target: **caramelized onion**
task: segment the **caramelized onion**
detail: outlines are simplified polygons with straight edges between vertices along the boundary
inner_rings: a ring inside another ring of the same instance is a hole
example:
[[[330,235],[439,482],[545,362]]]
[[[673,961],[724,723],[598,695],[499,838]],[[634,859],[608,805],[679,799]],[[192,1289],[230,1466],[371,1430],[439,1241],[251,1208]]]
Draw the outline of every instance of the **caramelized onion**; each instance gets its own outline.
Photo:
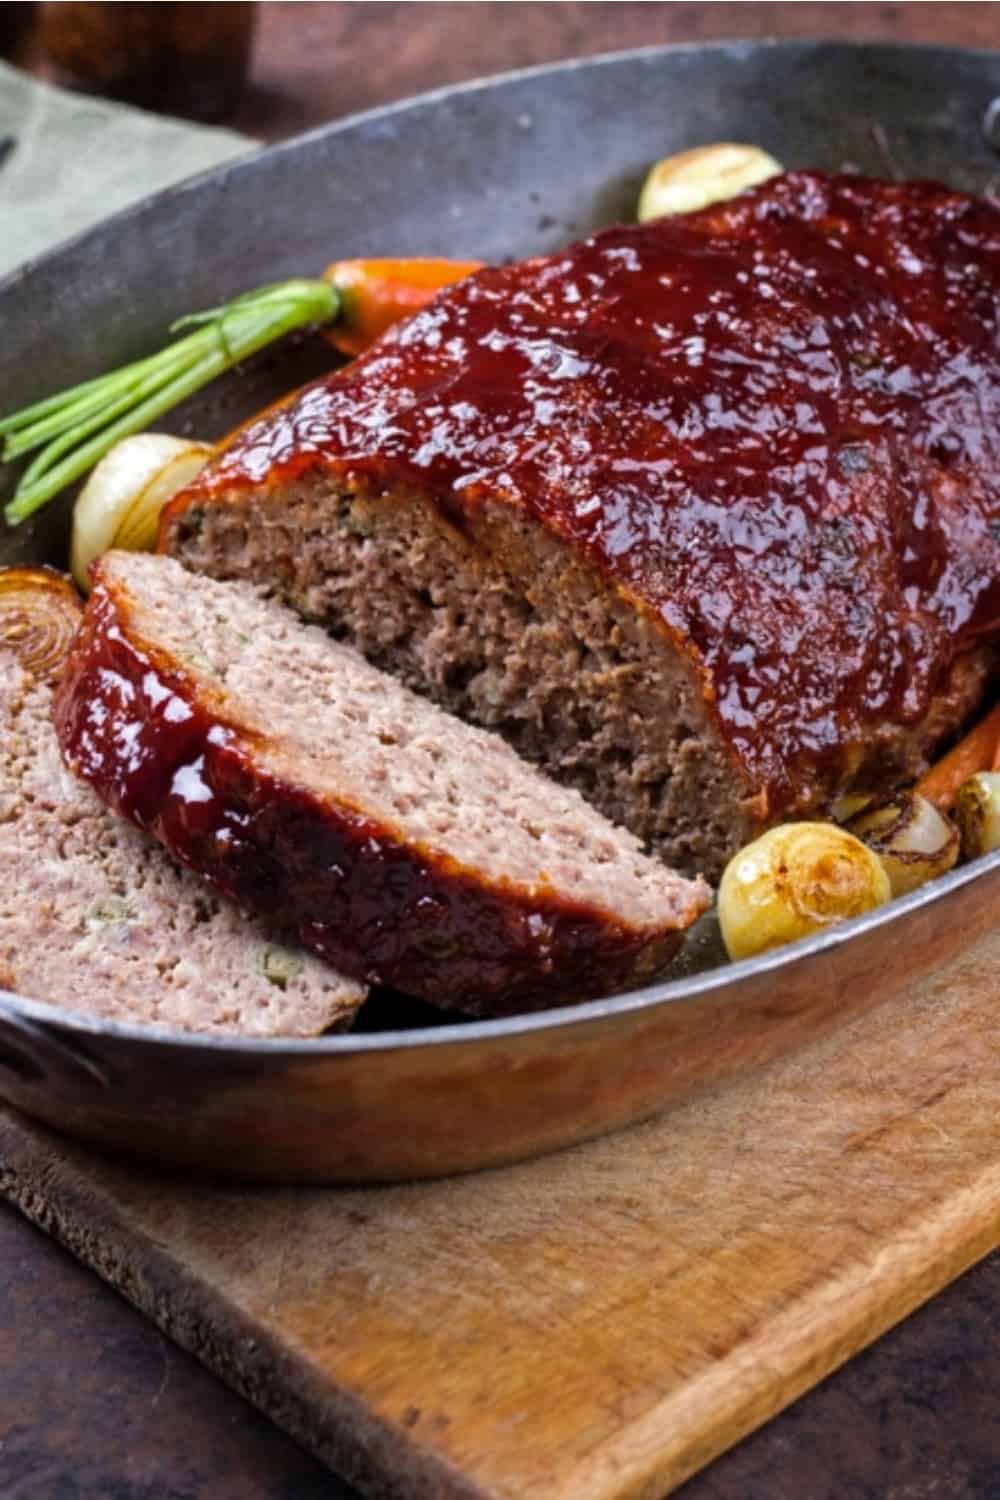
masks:
[[[783,168],[772,156],[756,146],[731,143],[717,143],[676,153],[657,162],[648,173],[639,198],[637,217],[641,223],[661,217],[687,213],[731,198],[781,172]]]
[[[734,960],[754,956],[858,915],[890,899],[890,882],[877,856],[861,841],[833,823],[805,822],[775,826],[739,851],[727,865],[718,892],[718,917],[728,955]]]
[[[137,495],[131,505],[123,513],[112,545],[132,551],[144,551],[155,550],[161,512],[168,501],[191,482],[204,466],[210,451],[209,446],[201,443],[190,443],[154,474]]]
[[[847,793],[835,800],[830,809],[830,818],[839,825],[847,825],[874,801],[873,793]]]
[[[963,858],[973,859],[1000,848],[1000,770],[979,772],[968,778],[959,789],[955,806],[955,814],[960,830]]]
[[[917,794],[903,794],[889,801],[865,810],[850,821],[847,827],[877,854],[889,878],[894,897],[903,894],[946,872],[955,864],[959,853],[959,837],[957,829],[929,800]]]
[[[60,574],[44,567],[14,567],[0,570],[0,646],[14,653],[23,667],[35,677],[53,680],[60,673],[81,613],[80,601],[70,582]]]
[[[84,594],[90,593],[90,564],[110,547],[124,546],[136,553],[149,548],[148,531],[133,544],[123,540],[121,533],[142,505],[142,496],[154,480],[179,457],[202,447],[164,432],[140,432],[131,438],[124,438],[102,457],[73,504],[73,535],[70,547],[70,569]],[[151,540],[156,540],[156,520],[152,521]],[[159,501],[161,506],[172,490]]]

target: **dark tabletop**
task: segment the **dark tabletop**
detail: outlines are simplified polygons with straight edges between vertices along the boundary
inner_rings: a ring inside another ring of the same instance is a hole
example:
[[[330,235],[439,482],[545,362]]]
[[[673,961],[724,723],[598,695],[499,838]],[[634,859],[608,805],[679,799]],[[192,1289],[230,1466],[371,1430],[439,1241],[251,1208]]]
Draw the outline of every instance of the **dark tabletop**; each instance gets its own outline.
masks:
[[[0,1205],[0,1500],[348,1500],[349,1491],[12,1210]],[[273,140],[352,111],[456,80],[550,60],[650,43],[764,36],[820,36],[1000,47],[1000,4],[261,4],[252,83],[233,125]],[[678,1493],[685,1500],[953,1500],[995,1500],[1000,1486],[1000,1253],[987,1260],[772,1423],[726,1455]]]

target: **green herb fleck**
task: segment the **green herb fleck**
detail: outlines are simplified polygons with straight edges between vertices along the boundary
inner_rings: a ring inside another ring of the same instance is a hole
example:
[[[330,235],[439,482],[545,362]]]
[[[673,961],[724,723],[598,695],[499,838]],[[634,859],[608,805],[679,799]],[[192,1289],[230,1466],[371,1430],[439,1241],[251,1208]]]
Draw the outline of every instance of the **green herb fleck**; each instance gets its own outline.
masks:
[[[283,991],[287,989],[288,982],[302,972],[304,965],[303,957],[296,952],[277,946],[269,946],[263,950],[260,960],[260,970],[268,981]]]

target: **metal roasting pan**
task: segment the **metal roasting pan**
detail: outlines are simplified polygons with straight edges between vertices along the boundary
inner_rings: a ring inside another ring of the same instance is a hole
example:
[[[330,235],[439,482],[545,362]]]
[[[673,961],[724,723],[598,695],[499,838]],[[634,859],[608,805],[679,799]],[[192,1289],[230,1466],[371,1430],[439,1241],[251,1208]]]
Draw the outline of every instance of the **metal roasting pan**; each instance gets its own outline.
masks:
[[[451,89],[347,120],[217,170],[138,205],[20,270],[0,285],[0,409],[10,409],[157,347],[171,319],[260,283],[316,271],[342,256],[421,253],[500,259],[554,249],[598,224],[631,216],[642,174],[653,159],[691,144],[730,139],[758,142],[789,166],[854,167],[882,176],[935,177],[972,191],[1000,188],[1000,158],[992,151],[983,119],[1000,88],[1000,53],[847,44],[743,42],[636,52],[539,69]],[[368,1032],[307,1042],[200,1040],[166,1030],[104,1023],[0,992],[0,1096],[62,1131],[148,1161],[263,1180],[328,1182],[416,1178],[500,1164],[575,1142],[649,1115],[689,1092],[797,1048],[905,987],[995,926],[1000,901],[1000,854],[993,855],[856,922],[763,958],[725,967],[709,925],[689,945],[685,973],[629,995],[505,1021],[414,1025],[407,1008],[376,1000]],[[274,396],[329,365],[329,352],[314,338],[257,360],[164,425],[214,437]],[[69,500],[0,538],[0,562],[65,559]]]

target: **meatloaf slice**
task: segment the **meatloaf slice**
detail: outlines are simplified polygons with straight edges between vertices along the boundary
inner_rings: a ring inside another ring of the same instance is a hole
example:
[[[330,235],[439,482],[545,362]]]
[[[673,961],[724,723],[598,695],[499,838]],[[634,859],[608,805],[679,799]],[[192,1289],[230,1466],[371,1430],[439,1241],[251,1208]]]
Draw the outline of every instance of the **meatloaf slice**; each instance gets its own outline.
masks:
[[[929,183],[896,184],[804,172],[779,177],[732,202],[677,219],[608,229],[551,257],[481,271],[448,290],[345,370],[310,386],[239,433],[167,512],[161,544],[191,567],[225,578],[252,578],[453,712],[500,732],[521,752],[571,784],[680,868],[713,874],[759,824],[822,809],[842,793],[909,777],[983,699],[1000,629],[1000,206]]]
[[[150,1022],[185,1031],[263,1036],[309,1036],[348,1024],[365,995],[364,985],[343,977],[309,954],[285,947],[187,871],[178,868],[154,841],[105,809],[93,792],[69,774],[62,762],[51,719],[52,687],[26,671],[12,652],[0,648],[0,985],[21,995],[116,1021]]]
[[[196,577],[168,558],[110,552],[102,560],[57,703],[56,724],[67,760],[107,803],[159,837],[174,854],[348,973],[477,1014],[531,1008],[624,987],[656,973],[709,900],[705,885],[683,880],[643,853],[636,839],[524,763],[502,740],[452,718],[253,589]]]

